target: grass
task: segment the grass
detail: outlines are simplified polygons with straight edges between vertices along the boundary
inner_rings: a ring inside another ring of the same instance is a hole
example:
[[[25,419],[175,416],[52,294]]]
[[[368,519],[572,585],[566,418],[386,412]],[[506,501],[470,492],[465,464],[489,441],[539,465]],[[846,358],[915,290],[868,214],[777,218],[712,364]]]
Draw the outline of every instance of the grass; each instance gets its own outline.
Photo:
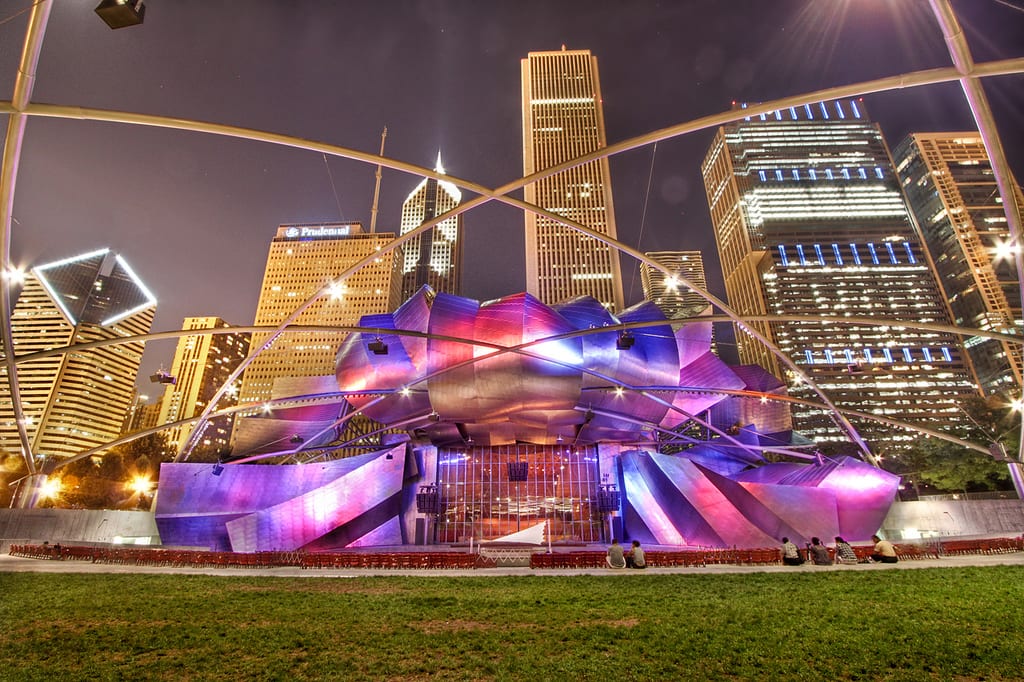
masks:
[[[989,567],[782,574],[557,576],[454,578],[370,577],[359,579],[0,573],[0,680],[291,680],[295,679],[522,680],[838,679],[843,680],[1024,680],[1024,568]]]

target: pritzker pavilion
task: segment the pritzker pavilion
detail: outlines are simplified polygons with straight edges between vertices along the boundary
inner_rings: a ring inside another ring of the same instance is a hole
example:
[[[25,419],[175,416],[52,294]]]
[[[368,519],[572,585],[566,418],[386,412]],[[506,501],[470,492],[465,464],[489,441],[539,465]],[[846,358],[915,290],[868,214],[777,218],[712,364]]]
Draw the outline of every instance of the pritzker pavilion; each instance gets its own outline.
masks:
[[[62,466],[168,427],[192,426],[192,434],[161,472],[154,514],[163,544],[247,552],[495,541],[603,543],[616,536],[664,546],[765,547],[784,535],[802,542],[813,536],[867,540],[886,517],[900,479],[882,470],[849,419],[798,365],[749,325],[743,327],[806,385],[863,456],[826,458],[793,428],[785,385],[758,366],[729,366],[711,352],[711,322],[750,323],[705,289],[681,278],[716,310],[712,316],[670,321],[650,302],[612,313],[593,298],[583,297],[548,305],[523,292],[484,302],[422,288],[391,314],[367,316],[356,327],[340,328],[335,380],[311,383],[306,394],[271,400],[253,422],[262,442],[284,445],[272,451],[240,449],[216,464],[188,461],[207,420],[244,408],[218,409],[218,402],[253,360],[288,332],[301,312],[332,291],[335,281],[298,306],[235,371],[198,417],[149,428],[47,465],[30,448],[17,368],[27,357],[5,352],[3,397],[12,403],[26,476],[19,483],[16,506],[33,507],[48,477]],[[1014,242],[1022,241],[1020,211],[1006,159],[981,83],[983,77],[1024,72],[1024,57],[975,65],[948,0],[932,0],[931,5],[947,41],[953,65],[808,93],[686,122],[614,144],[494,188],[386,157],[287,135],[155,115],[32,103],[35,73],[51,1],[33,5],[13,97],[0,105],[8,120],[0,180],[0,268],[9,272],[14,190],[25,125],[34,116],[159,127],[285,145],[448,182],[475,197],[391,241],[383,251],[389,253],[448,219],[493,201],[563,225],[677,280],[678,276],[623,242],[514,196],[526,186],[579,165],[746,117],[838,98],[959,80],[988,150]],[[337,458],[343,425],[360,415],[384,425],[364,453]],[[63,353],[88,352],[90,348],[198,334],[182,330],[66,347]],[[12,350],[10,277],[4,277],[0,306],[3,348]],[[989,454],[988,444],[969,443],[939,431],[917,430]],[[338,282],[381,256],[370,255],[337,278]],[[1024,271],[1024,254],[1015,250],[1017,271]],[[1021,456],[1014,452],[1018,488]],[[232,333],[239,327],[198,333]]]
[[[793,448],[788,403],[769,400],[783,393],[780,382],[757,366],[729,367],[710,351],[711,323],[696,321],[675,331],[655,305],[646,302],[613,317],[596,299],[584,297],[551,308],[524,293],[485,303],[430,291],[426,286],[392,314],[363,319],[362,325],[375,331],[349,335],[338,355],[337,380],[348,406],[384,424],[399,426],[412,435],[366,455],[286,467],[224,466],[213,475],[211,464],[163,465],[156,514],[164,543],[246,551],[284,550],[522,538],[546,530],[549,541],[601,542],[622,535],[656,545],[766,546],[782,535],[867,538],[877,529],[894,496],[899,478],[856,459],[768,464],[762,453]],[[328,444],[339,419],[336,402],[291,409],[267,419],[283,441],[293,432],[309,449]],[[694,446],[677,455],[658,454],[666,440]],[[692,438],[674,430],[690,421],[705,436]]]

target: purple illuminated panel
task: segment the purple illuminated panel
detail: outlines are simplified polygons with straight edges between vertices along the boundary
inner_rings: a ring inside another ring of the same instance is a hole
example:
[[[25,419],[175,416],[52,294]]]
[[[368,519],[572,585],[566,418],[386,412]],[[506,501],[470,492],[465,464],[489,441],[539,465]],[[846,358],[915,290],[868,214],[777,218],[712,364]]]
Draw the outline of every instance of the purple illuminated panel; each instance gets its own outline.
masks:
[[[698,545],[750,547],[774,546],[783,535],[802,543],[814,536],[829,538],[839,535],[855,540],[865,540],[879,528],[894,498],[899,478],[847,457],[821,464],[768,464],[746,472],[724,477],[682,456],[629,452],[620,458],[629,512],[626,516],[628,534],[632,537],[646,537],[659,544],[671,544],[672,537],[681,536],[685,544]]]
[[[404,446],[332,462],[292,466],[225,465],[217,476],[211,464],[162,464],[155,514],[163,545],[206,546],[212,549],[250,552],[295,549],[322,542],[327,538],[342,546],[382,525],[387,519],[401,515],[401,493],[404,476]],[[403,540],[400,533],[391,539],[393,544],[401,544]]]
[[[232,549],[236,551],[247,552],[274,550],[297,550],[365,514],[384,502],[396,498],[402,487],[404,457],[377,456],[364,465],[344,476],[279,504],[230,521],[226,525]],[[400,508],[394,504],[390,517],[398,518]],[[394,538],[396,544],[401,544],[401,536]]]

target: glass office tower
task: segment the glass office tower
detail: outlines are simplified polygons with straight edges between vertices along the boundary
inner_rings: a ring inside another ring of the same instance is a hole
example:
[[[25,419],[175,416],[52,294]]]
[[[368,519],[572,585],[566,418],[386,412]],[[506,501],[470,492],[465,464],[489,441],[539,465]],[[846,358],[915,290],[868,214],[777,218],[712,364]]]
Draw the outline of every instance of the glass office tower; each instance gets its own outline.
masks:
[[[986,150],[978,132],[913,133],[895,149],[895,159],[904,190],[934,261],[944,296],[955,324],[959,326],[1006,334],[1021,334],[1021,305],[1018,279],[1006,216]],[[975,335],[965,338],[966,358],[977,384],[988,395],[1019,395],[1022,371],[1021,345]]]
[[[840,408],[856,411],[849,416],[875,450],[882,453],[918,437],[914,432],[865,418],[871,416],[941,429],[964,417],[957,404],[961,397],[978,391],[970,380],[956,335],[908,326],[899,323],[948,324],[950,319],[931,265],[911,221],[880,128],[869,120],[860,99],[816,103],[747,117],[719,129],[702,166],[730,306],[745,316],[782,316],[774,322],[750,321],[747,326],[760,330],[821,387]],[[760,364],[787,381],[792,396],[816,401],[814,393],[742,328],[736,330],[741,362]],[[820,441],[843,438],[826,413],[814,408],[794,405],[795,428]],[[837,318],[841,321],[821,322],[819,317]]]

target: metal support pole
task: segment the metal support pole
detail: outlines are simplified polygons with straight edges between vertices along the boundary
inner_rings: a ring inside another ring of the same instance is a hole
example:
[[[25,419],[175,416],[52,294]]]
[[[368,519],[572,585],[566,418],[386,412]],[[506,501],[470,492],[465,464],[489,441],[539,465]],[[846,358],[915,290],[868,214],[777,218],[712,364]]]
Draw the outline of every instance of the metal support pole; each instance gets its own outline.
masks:
[[[35,474],[37,470],[30,444],[21,402],[11,325],[12,306],[9,275],[11,234],[15,188],[27,117],[23,112],[30,102],[35,82],[35,73],[52,4],[51,0],[42,0],[32,7],[11,103],[14,112],[9,115],[3,155],[0,165],[0,333],[4,350],[4,364],[12,407],[21,447],[21,454],[30,476]]]
[[[1021,300],[1024,301],[1024,245],[1021,212],[1016,188],[1003,145],[996,126],[993,114],[980,78],[975,72],[975,64],[965,36],[949,0],[928,0],[942,32],[952,61],[961,76],[960,83],[986,150],[997,186],[1001,196],[1014,251],[1014,258]],[[1024,421],[1022,419],[1020,447],[1017,454],[1017,461],[1008,463],[1009,471],[1019,498],[1024,498]]]

